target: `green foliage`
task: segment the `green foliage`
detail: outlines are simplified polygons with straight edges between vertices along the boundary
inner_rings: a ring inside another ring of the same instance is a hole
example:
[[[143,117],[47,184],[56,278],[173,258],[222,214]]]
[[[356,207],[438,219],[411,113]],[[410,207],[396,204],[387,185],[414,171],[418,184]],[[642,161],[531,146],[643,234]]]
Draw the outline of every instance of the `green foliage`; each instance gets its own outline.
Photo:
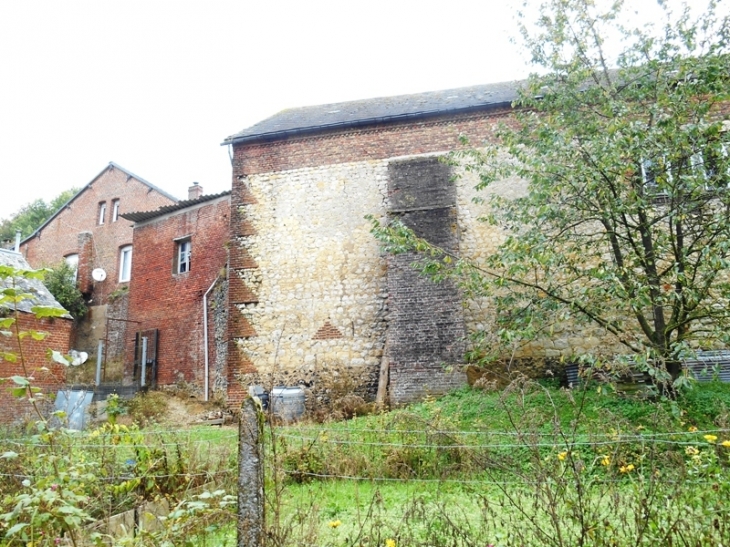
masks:
[[[53,412],[50,418],[43,412],[44,393],[35,383],[34,373],[43,368],[39,363],[27,363],[23,350],[26,339],[43,340],[43,333],[21,330],[18,326],[18,305],[33,297],[18,288],[18,279],[38,277],[41,273],[0,266],[0,307],[9,314],[1,320],[2,335],[16,339],[18,351],[3,351],[2,358],[19,364],[23,372],[6,378],[12,386],[8,389],[18,403],[26,402],[36,418],[22,437],[3,435],[4,446],[0,450],[0,545],[103,545],[113,539],[85,529],[91,522],[134,507],[141,502],[166,498],[173,504],[181,503],[170,518],[170,525],[155,533],[145,533],[138,545],[180,545],[182,533],[204,540],[185,544],[202,544],[220,520],[230,519],[229,507],[232,498],[219,490],[198,494],[198,500],[183,501],[189,488],[202,486],[213,476],[224,482],[236,464],[230,455],[230,448],[215,449],[192,438],[173,439],[161,434],[146,435],[136,426],[127,426],[114,423],[121,410],[118,399],[112,398],[108,405],[109,422],[90,432],[74,432],[63,427],[67,417],[63,411]],[[49,348],[49,358],[67,367],[73,359]],[[56,317],[59,312],[47,307],[34,307],[38,317]]]
[[[496,306],[497,329],[474,334],[486,354],[493,356],[535,338],[550,336],[554,325],[590,325],[609,333],[630,352],[672,369],[677,358],[695,348],[728,344],[730,328],[730,285],[727,274],[730,263],[730,137],[725,106],[730,98],[730,19],[719,15],[714,1],[694,19],[685,5],[673,13],[670,2],[659,2],[657,25],[632,29],[631,3],[581,0],[527,1],[522,17],[523,43],[540,74],[531,76],[514,105],[513,118],[498,129],[495,141],[481,148],[454,154],[451,159],[464,176],[475,177],[490,211],[483,220],[504,228],[506,239],[496,252],[479,264],[466,258],[454,266],[447,254],[434,254],[421,268],[432,276],[457,276],[467,297],[489,297]],[[393,251],[418,248],[403,228],[396,225],[387,235],[378,225],[375,232]],[[525,180],[526,194],[513,200],[500,194],[495,182]]]
[[[135,423],[143,425],[148,425],[156,421],[167,409],[167,399],[163,393],[156,391],[139,392],[131,400],[123,402],[127,412]]]
[[[322,425],[300,424],[271,431],[277,445],[268,450],[266,499],[272,509],[267,535],[277,545],[306,544],[332,546],[350,544],[371,547],[386,545],[441,546],[505,545],[543,546],[704,545],[724,543],[730,534],[727,517],[730,506],[730,429],[718,423],[712,431],[702,430],[723,417],[722,409],[699,408],[683,394],[675,401],[623,397],[595,381],[584,389],[566,390],[519,378],[502,391],[460,390],[446,396],[387,413]],[[729,396],[730,384],[698,384],[692,392],[696,399]],[[280,473],[292,478],[284,489],[270,488]]]
[[[75,320],[79,320],[84,317],[88,310],[86,303],[82,294],[76,283],[76,270],[64,261],[61,261],[58,265],[51,269],[47,270],[44,280],[44,284],[56,299],[72,316]]]
[[[0,223],[0,242],[10,241],[14,241],[17,229],[21,231],[21,237],[24,238],[28,236],[38,228],[72,197],[79,191],[75,187],[63,192],[53,199],[48,203],[41,198],[24,206],[9,219],[2,220]]]
[[[679,401],[684,419],[693,424],[702,428],[710,427],[712,425],[719,427],[730,427],[730,383],[711,382],[683,392]]]

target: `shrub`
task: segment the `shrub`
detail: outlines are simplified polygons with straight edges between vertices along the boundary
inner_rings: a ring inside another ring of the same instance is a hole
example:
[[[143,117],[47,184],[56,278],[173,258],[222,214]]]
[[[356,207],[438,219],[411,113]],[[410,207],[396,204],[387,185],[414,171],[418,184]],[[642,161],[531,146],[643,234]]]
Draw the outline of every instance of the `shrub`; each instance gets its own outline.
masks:
[[[134,422],[143,426],[155,421],[167,411],[167,400],[165,394],[156,391],[140,392],[130,400],[126,402],[127,412]]]
[[[88,309],[83,296],[76,283],[76,273],[74,269],[64,261],[53,268],[48,270],[44,278],[44,283],[48,289],[55,298],[72,316],[77,321],[84,317]]]

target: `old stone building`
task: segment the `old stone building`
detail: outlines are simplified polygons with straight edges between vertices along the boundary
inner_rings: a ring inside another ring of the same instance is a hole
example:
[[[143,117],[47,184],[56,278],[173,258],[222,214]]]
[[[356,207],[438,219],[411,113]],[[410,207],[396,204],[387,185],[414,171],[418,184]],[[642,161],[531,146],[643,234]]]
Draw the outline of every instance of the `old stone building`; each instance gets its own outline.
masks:
[[[124,219],[134,222],[133,245],[135,257],[131,272],[128,315],[131,332],[127,335],[125,373],[127,382],[138,384],[142,377],[142,350],[145,350],[145,386],[181,384],[206,401],[212,396],[224,398],[227,381],[225,374],[226,330],[226,271],[230,205],[230,192],[202,196],[202,187],[195,183],[189,190],[189,199],[152,210],[122,213]]]
[[[232,318],[230,322],[229,374],[231,378],[231,402],[236,403],[236,392],[254,382],[322,387],[323,378],[347,376],[355,380],[354,389],[372,397],[388,373],[389,400],[397,405],[464,384],[465,376],[456,365],[462,360],[466,324],[481,320],[477,312],[464,309],[457,289],[449,283],[435,284],[417,275],[409,265],[413,256],[383,257],[365,214],[381,219],[399,217],[430,241],[475,256],[490,252],[502,237],[477,220],[483,210],[473,202],[472,182],[452,183],[452,169],[437,158],[459,147],[461,135],[476,143],[490,139],[498,122],[510,119],[517,82],[428,93],[291,109],[284,111],[226,139],[233,156],[229,305]],[[506,194],[522,191],[520,181],[503,181],[495,189]]]
[[[127,289],[130,281],[133,253],[131,223],[121,218],[122,213],[137,210],[147,210],[176,203],[178,199],[118,165],[111,162],[80,190],[48,220],[20,244],[20,250],[33,268],[52,267],[65,260],[77,268],[78,285],[90,305],[88,315],[77,325],[73,343],[74,348],[96,355],[97,340],[106,340],[106,362],[118,361],[122,358],[126,325]]]
[[[16,317],[16,322],[8,328],[0,329],[10,335],[0,337],[0,354],[6,358],[0,359],[1,377],[5,379],[14,376],[34,376],[34,387],[39,387],[46,396],[53,394],[65,384],[65,367],[50,361],[46,350],[51,349],[68,354],[73,321],[69,314],[58,318],[37,318],[32,311],[33,306],[45,306],[63,309],[39,280],[20,277],[4,277],[0,278],[0,288],[14,287],[31,296],[17,303],[17,316],[14,304],[0,304],[0,317]],[[33,413],[29,402],[12,396],[9,385],[5,382],[0,390],[0,424],[18,423]],[[16,270],[31,270],[30,266],[21,254],[0,248],[0,266],[8,266]],[[44,333],[46,338],[40,340],[27,336],[19,340],[17,333],[31,330]],[[5,357],[6,352],[14,355],[15,358]],[[41,403],[43,410],[47,409]]]

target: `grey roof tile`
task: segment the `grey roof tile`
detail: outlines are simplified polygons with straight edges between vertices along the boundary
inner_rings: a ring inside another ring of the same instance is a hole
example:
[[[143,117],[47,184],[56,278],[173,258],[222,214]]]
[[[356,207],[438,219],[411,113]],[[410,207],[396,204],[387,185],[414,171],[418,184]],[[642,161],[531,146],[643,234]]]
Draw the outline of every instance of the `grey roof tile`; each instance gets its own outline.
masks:
[[[189,200],[182,200],[172,205],[162,206],[155,210],[138,212],[120,213],[121,217],[138,223],[148,220],[170,213],[178,211],[225,196],[230,195],[231,191],[226,191],[216,194],[204,195],[198,198]]]
[[[15,277],[12,281],[0,278],[0,288],[7,288],[13,285],[24,292],[32,295],[32,299],[24,300],[17,304],[18,310],[24,312],[31,313],[34,306],[46,306],[64,309],[52,295],[41,281],[37,279],[28,279],[21,277]],[[9,266],[19,270],[32,270],[22,254],[0,248],[0,265]],[[63,317],[72,318],[68,313]]]
[[[334,129],[341,129],[446,114],[488,109],[512,103],[517,97],[517,90],[526,83],[522,81],[506,82],[422,93],[287,109],[225,139],[223,145],[259,141],[276,140],[294,134],[318,132]]]

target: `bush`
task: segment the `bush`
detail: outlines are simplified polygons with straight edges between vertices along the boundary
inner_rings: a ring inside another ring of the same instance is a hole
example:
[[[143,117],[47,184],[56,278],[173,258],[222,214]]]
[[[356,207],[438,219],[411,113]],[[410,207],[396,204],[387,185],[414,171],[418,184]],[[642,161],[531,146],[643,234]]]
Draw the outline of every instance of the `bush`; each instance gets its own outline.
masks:
[[[72,316],[77,321],[84,317],[88,309],[83,296],[76,283],[76,271],[64,261],[48,271],[44,279],[44,283],[48,289],[55,298]]]
[[[126,402],[127,413],[135,423],[144,426],[155,421],[167,411],[167,397],[163,393],[155,391],[144,392],[139,393],[130,400]]]

